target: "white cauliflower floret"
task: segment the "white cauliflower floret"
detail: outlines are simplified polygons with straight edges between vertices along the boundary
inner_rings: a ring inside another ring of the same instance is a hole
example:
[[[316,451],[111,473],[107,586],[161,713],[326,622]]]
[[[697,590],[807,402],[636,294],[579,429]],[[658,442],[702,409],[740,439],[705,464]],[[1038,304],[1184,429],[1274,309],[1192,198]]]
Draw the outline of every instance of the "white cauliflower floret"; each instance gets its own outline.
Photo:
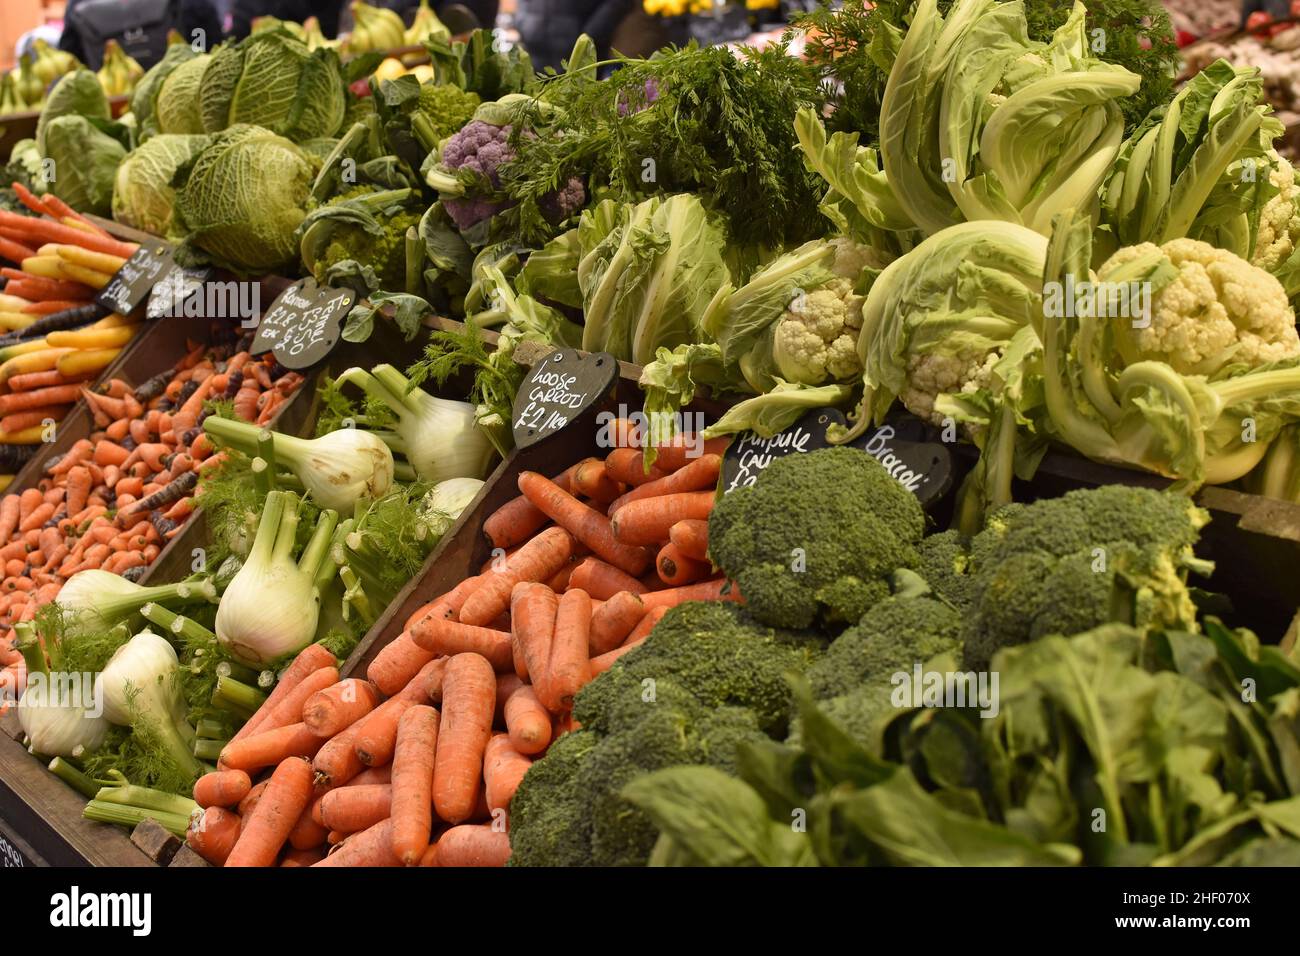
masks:
[[[1279,194],[1270,199],[1261,210],[1252,262],[1256,266],[1271,272],[1277,269],[1292,255],[1300,238],[1300,189],[1296,181],[1296,170],[1284,159],[1278,156],[1268,178],[1280,190]]]
[[[892,259],[888,254],[871,246],[858,243],[846,237],[841,237],[830,240],[829,244],[836,249],[830,269],[836,276],[856,281],[864,268],[883,269]]]
[[[790,303],[776,325],[773,343],[773,355],[781,377],[787,381],[813,386],[823,384],[829,380],[847,380],[862,374],[862,364],[856,349],[857,335],[861,328],[863,297],[853,293],[853,282],[850,278],[838,277],[815,289],[798,296]]]
[[[1134,328],[1128,319],[1116,319],[1120,349],[1128,363],[1146,359],[1162,360],[1184,375],[1212,375],[1226,365],[1240,363],[1254,366],[1300,356],[1300,344],[1293,313],[1283,288],[1275,277],[1226,250],[1218,249],[1205,242],[1183,238],[1156,247],[1150,242],[1119,250],[1101,268],[1097,277],[1102,281],[1123,281],[1114,277],[1123,266],[1159,250],[1178,273],[1150,302],[1150,323],[1144,328]]]
[[[906,408],[918,417],[940,427],[944,425],[944,417],[934,411],[935,400],[940,394],[972,393],[990,386],[994,369],[1002,354],[1001,350],[988,351],[968,349],[955,352],[936,351],[909,356],[907,383],[899,397]]]

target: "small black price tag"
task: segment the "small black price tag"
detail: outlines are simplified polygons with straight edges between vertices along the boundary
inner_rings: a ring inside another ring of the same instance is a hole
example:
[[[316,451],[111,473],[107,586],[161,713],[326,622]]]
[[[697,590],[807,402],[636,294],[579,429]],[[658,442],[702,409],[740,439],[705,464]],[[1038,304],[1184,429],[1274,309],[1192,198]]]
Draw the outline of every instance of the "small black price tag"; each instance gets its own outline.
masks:
[[[123,315],[128,315],[149,297],[156,284],[164,280],[175,268],[171,248],[161,241],[146,241],[139,246],[96,297],[97,305]]]
[[[919,438],[923,427],[917,422],[914,432],[906,425],[886,424],[871,430],[850,444],[876,458],[897,481],[916,495],[923,506],[939,500],[952,484],[952,463],[949,451],[945,445],[902,439],[901,434]],[[790,454],[810,452],[828,447],[827,431],[831,425],[845,426],[846,420],[842,413],[832,407],[809,411],[796,424],[769,438],[762,438],[750,432],[739,434],[726,449],[722,469],[722,488],[724,493],[753,484],[762,472],[775,460]]]
[[[352,290],[318,286],[313,278],[308,277],[286,288],[262,314],[251,350],[254,355],[271,350],[281,364],[290,369],[306,369],[323,359],[339,341],[342,322],[357,297]]]
[[[618,362],[608,353],[583,354],[573,349],[562,349],[548,354],[534,365],[517,393],[513,410],[512,430],[517,448],[526,448],[558,432],[607,394],[618,377]]]

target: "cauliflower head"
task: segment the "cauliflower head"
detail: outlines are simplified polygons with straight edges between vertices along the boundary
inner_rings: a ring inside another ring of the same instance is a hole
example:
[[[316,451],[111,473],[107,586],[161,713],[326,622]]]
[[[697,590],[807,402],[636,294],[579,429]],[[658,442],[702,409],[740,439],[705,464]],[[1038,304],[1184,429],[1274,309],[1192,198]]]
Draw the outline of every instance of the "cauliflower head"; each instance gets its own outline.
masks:
[[[898,396],[904,406],[917,417],[941,428],[945,423],[945,416],[935,410],[936,398],[941,395],[959,393],[971,394],[990,387],[994,370],[1003,355],[1003,349],[989,350],[978,343],[966,347],[958,346],[954,349],[939,348],[925,352],[913,353],[908,359],[906,384]]]
[[[1136,274],[1129,267],[1154,256],[1170,277],[1155,293],[1150,304],[1150,320],[1146,327],[1134,327],[1131,321],[1117,321],[1117,345],[1126,363],[1152,359],[1165,362],[1184,375],[1212,375],[1230,364],[1258,365],[1300,357],[1300,340],[1285,290],[1275,276],[1229,252],[1198,240],[1180,238],[1157,247],[1148,242],[1118,250],[1098,271],[1099,281],[1123,281]]]
[[[1277,157],[1270,174],[1270,182],[1280,191],[1270,199],[1261,210],[1252,260],[1252,264],[1273,273],[1285,263],[1300,243],[1300,187],[1294,167],[1283,158]]]
[[[443,167],[457,175],[467,171],[480,176],[494,191],[501,186],[500,167],[515,155],[509,144],[511,126],[498,126],[477,120],[467,124],[445,142],[440,159]],[[459,230],[466,230],[507,207],[507,202],[481,196],[467,195],[458,197],[444,197],[443,206]]]

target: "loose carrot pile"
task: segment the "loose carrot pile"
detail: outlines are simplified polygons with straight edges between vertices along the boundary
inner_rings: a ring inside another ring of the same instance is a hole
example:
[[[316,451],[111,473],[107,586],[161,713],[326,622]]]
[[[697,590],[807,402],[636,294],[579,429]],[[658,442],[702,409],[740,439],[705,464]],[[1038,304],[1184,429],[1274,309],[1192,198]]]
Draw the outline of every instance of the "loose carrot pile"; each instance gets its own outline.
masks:
[[[0,685],[22,686],[22,658],[15,648],[14,624],[32,619],[41,607],[55,600],[64,582],[78,571],[96,567],[137,579],[183,526],[194,508],[194,493],[202,469],[218,458],[201,428],[207,400],[233,400],[236,413],[247,420],[268,424],[284,401],[304,381],[300,374],[283,369],[269,354],[255,360],[244,348],[246,339],[215,347],[189,342],[189,351],[174,367],[134,388],[117,378],[93,392],[81,384],[32,386],[36,391],[69,388],[87,399],[96,429],[51,463],[36,487],[0,497],[0,634]],[[0,410],[6,398],[33,393],[20,391],[0,394]]]
[[[297,866],[501,866],[509,859],[508,811],[512,796],[529,767],[560,734],[576,727],[570,710],[582,686],[644,640],[667,609],[688,600],[740,600],[707,559],[707,523],[721,466],[722,443],[707,443],[698,457],[691,457],[687,438],[660,448],[655,468],[645,472],[633,427],[618,429],[625,443],[605,458],[581,461],[552,480],[528,471],[517,478],[521,494],[489,517],[483,527],[495,551],[480,572],[411,614],[401,635],[377,654],[362,680],[340,680],[335,661],[317,647],[307,648],[285,673],[272,696],[223,751],[218,771],[198,781],[194,800],[207,808],[191,827],[189,843],[216,865]]]

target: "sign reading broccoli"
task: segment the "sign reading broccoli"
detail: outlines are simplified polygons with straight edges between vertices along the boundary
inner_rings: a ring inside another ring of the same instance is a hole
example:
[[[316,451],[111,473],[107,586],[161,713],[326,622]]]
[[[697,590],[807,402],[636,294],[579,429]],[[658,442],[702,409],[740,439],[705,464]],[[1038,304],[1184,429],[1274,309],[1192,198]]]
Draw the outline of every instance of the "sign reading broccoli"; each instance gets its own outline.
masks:
[[[897,424],[885,424],[866,433],[850,443],[878,460],[891,476],[915,495],[924,506],[939,499],[951,486],[953,462],[945,445],[923,441],[924,426],[917,420]],[[831,425],[845,426],[847,420],[834,407],[811,410],[792,426],[770,437],[761,437],[751,432],[741,433],[728,447],[724,457],[722,472],[722,488],[724,493],[754,484],[762,472],[776,459],[797,453],[805,453],[828,447],[827,431]]]

